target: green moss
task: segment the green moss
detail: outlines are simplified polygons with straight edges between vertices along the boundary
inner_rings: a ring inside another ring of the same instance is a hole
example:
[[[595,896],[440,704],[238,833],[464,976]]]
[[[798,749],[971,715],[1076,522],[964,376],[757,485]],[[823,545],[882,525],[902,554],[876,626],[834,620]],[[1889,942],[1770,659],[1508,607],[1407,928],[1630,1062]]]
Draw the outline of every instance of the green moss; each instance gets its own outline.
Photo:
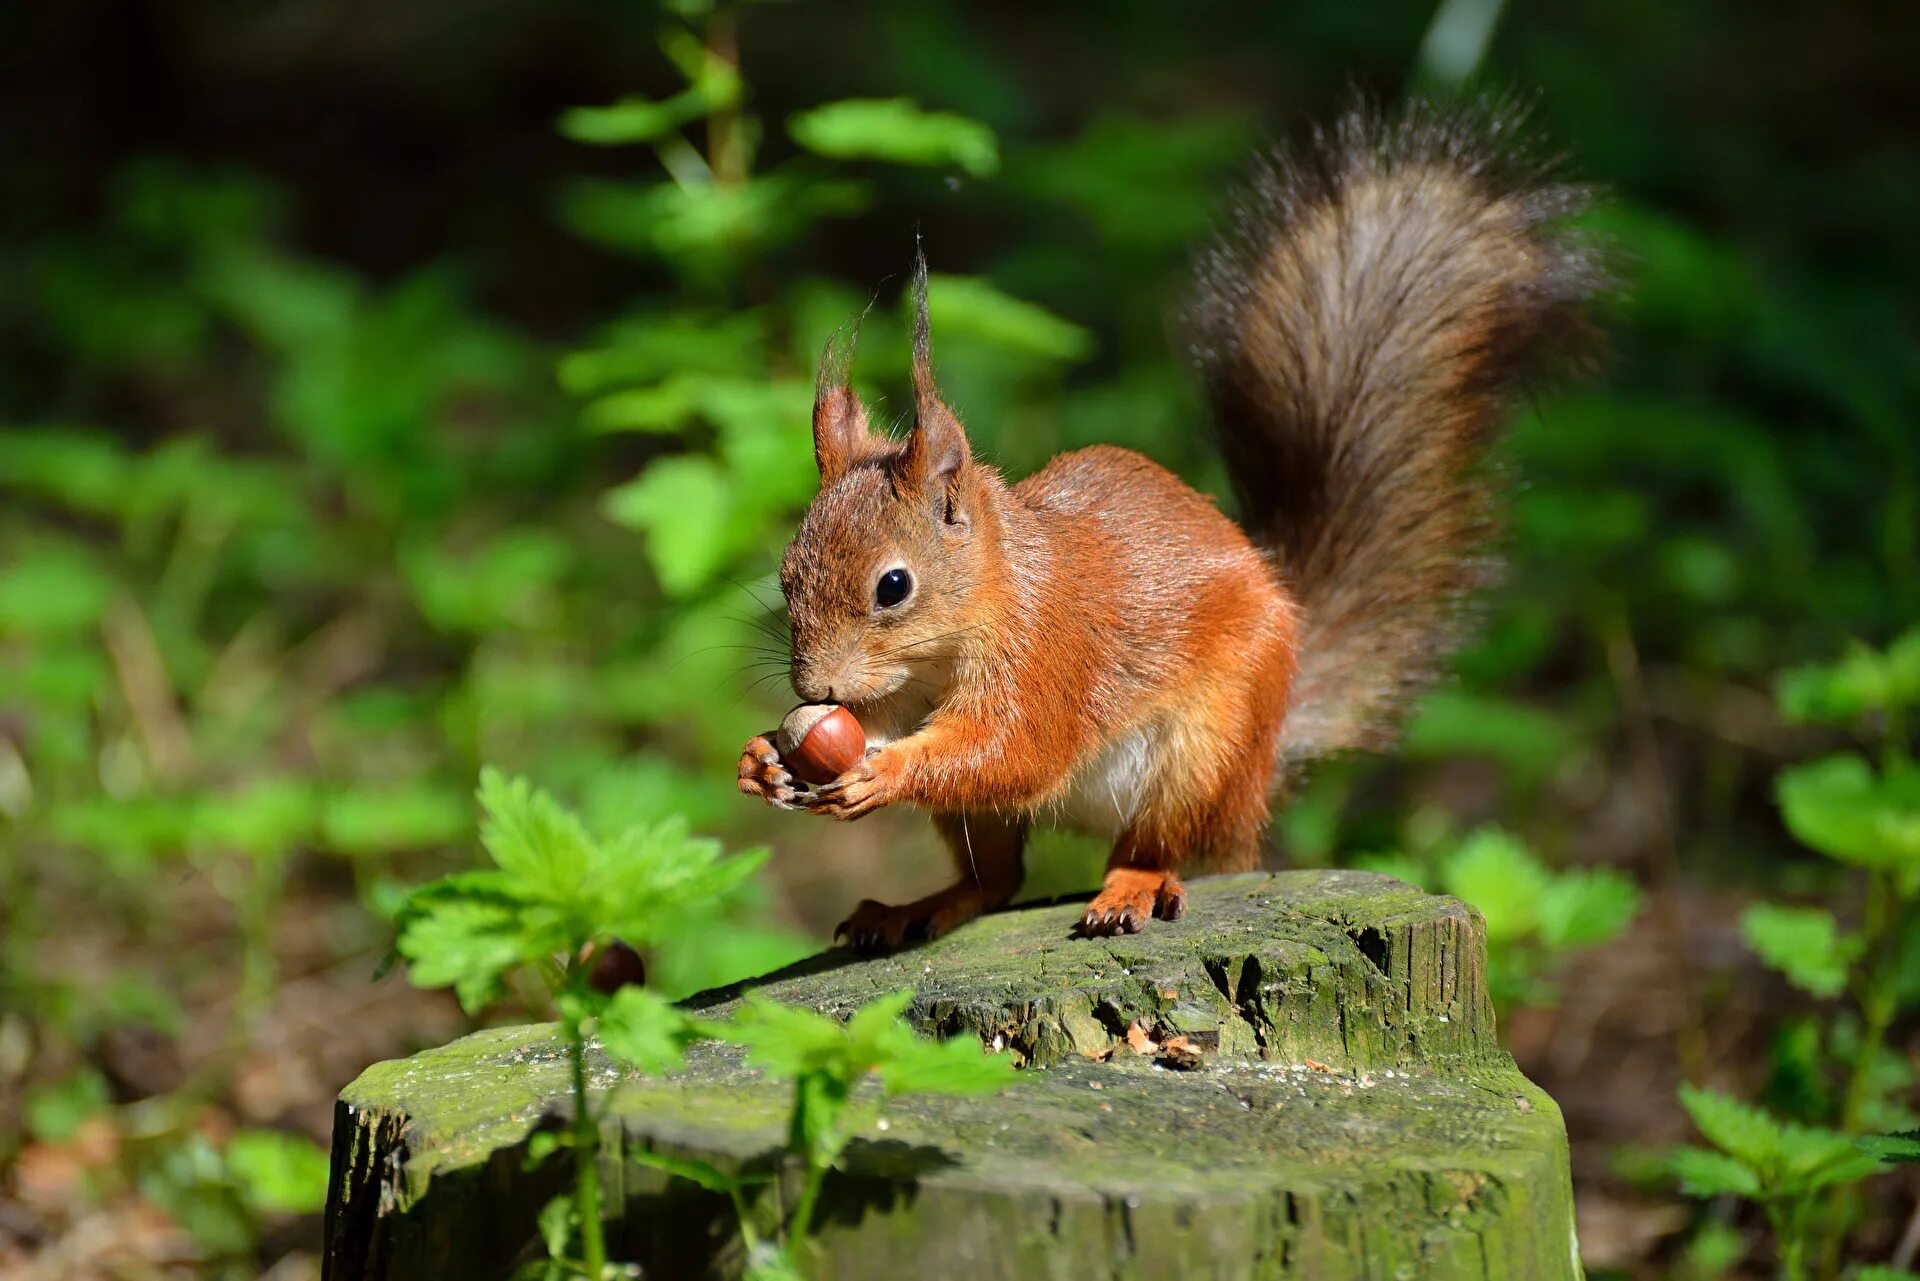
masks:
[[[825,1197],[820,1276],[1152,1278],[1191,1275],[1198,1259],[1218,1278],[1554,1278],[1575,1276],[1566,1147],[1558,1109],[1497,1049],[1485,991],[1482,925],[1465,906],[1365,873],[1294,872],[1196,881],[1188,919],[1121,940],[1071,940],[1074,904],[1001,913],[918,951],[868,961],[830,952],[751,985],[778,999],[844,1014],[887,989],[916,988],[911,1016],[924,1030],[1010,1046],[1031,1066],[1017,1086],[995,1099],[904,1098],[854,1143]],[[525,1170],[526,1137],[567,1117],[566,1064],[550,1028],[492,1030],[365,1074],[342,1094],[329,1244],[334,1278],[408,1276],[457,1263],[459,1275],[492,1276],[532,1235],[532,1215],[563,1183],[563,1170]],[[683,1072],[663,1081],[623,1076],[596,1059],[592,1085],[605,1093],[615,1240],[654,1276],[736,1275],[729,1206],[625,1157],[636,1145],[777,1168],[788,1100],[785,1087],[760,1079],[730,1046],[696,1045]],[[1133,1022],[1218,1046],[1195,1071],[1167,1071],[1123,1048]],[[793,1184],[786,1169],[757,1209],[772,1224]],[[692,1002],[722,1018],[741,992],[729,989]]]

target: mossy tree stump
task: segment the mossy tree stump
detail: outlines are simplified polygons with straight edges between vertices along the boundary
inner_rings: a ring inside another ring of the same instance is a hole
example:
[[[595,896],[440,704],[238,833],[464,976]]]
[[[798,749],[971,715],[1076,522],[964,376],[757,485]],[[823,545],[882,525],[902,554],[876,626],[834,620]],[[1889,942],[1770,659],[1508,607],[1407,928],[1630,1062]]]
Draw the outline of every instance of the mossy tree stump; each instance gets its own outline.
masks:
[[[1299,870],[1192,881],[1187,918],[1116,940],[1071,939],[1078,905],[1026,908],[989,917],[921,949],[869,961],[832,951],[747,986],[786,1002],[843,1015],[888,990],[915,988],[910,1018],[924,1031],[1009,1047],[1030,1067],[1007,1093],[984,1099],[904,1098],[851,1146],[822,1198],[816,1276],[838,1278],[1104,1278],[1525,1279],[1578,1278],[1567,1148],[1559,1110],[1497,1046],[1485,978],[1484,925],[1471,907],[1372,874]],[[487,1030],[407,1060],[374,1065],[342,1093],[336,1115],[327,1251],[328,1281],[499,1277],[539,1251],[534,1216],[569,1181],[565,1156],[528,1169],[528,1137],[569,1117],[567,1063],[550,1027]],[[788,1087],[759,1079],[729,1046],[693,1046],[685,1072],[661,1081],[626,1075],[601,1058],[591,1079],[604,1098],[610,1241],[651,1278],[736,1277],[742,1262],[728,1202],[628,1159],[634,1149],[700,1156],[730,1169],[770,1161],[783,1139]],[[1198,1066],[1174,1071],[1125,1044],[1134,1024],[1162,1038],[1181,1033],[1206,1050]],[[797,1188],[797,1169],[785,1168],[760,1205],[770,1221]],[[742,988],[697,996],[691,1004],[724,1016]]]

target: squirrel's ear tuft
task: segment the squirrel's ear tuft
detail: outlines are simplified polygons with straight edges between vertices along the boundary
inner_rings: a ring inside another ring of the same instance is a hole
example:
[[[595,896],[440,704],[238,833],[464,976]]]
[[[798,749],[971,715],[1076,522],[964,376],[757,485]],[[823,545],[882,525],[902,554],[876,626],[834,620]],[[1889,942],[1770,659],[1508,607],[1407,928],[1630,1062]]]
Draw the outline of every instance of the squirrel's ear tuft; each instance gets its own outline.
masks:
[[[965,525],[968,520],[959,500],[958,484],[972,456],[962,423],[941,397],[931,370],[928,310],[928,273],[924,250],[917,248],[913,282],[915,308],[912,362],[916,420],[898,464],[901,488],[917,494],[942,498],[946,520],[952,524]]]
[[[857,347],[859,318],[831,334],[820,359],[812,421],[815,455],[823,486],[832,483],[871,451],[876,443],[870,431],[866,411],[850,381],[853,358]]]

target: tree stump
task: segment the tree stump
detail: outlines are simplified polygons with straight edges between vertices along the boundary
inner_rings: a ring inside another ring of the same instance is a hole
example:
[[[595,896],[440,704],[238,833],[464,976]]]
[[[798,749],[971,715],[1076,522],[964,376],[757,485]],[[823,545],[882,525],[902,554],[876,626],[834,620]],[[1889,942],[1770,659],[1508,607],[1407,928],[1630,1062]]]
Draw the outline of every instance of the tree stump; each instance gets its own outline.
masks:
[[[923,1031],[1008,1047],[1028,1066],[1015,1086],[993,1098],[900,1098],[849,1149],[821,1200],[815,1276],[847,1279],[1290,1278],[1379,1281],[1579,1278],[1566,1138],[1558,1109],[1498,1048],[1485,978],[1484,924],[1472,908],[1376,874],[1295,870],[1191,881],[1186,919],[1108,941],[1071,939],[1077,904],[1032,907],[993,915],[920,949],[871,960],[834,950],[752,983],[701,995],[689,1004],[723,1016],[745,988],[840,1016],[888,990],[915,989],[909,1016]],[[327,1233],[328,1281],[499,1277],[540,1252],[534,1216],[570,1182],[564,1153],[530,1170],[525,1150],[535,1130],[562,1127],[570,1114],[567,1061],[548,1026],[490,1029],[406,1060],[374,1065],[344,1091],[337,1106]],[[661,1081],[625,1074],[600,1057],[590,1087],[602,1095],[610,1243],[651,1278],[737,1277],[742,1261],[728,1201],[628,1159],[634,1149],[698,1156],[730,1169],[773,1160],[783,1141],[789,1087],[760,1080],[729,1046],[693,1046],[685,1072]],[[1195,1067],[1129,1048],[1134,1027],[1156,1042],[1181,1034],[1203,1051]],[[764,1193],[769,1218],[799,1185],[791,1166]]]

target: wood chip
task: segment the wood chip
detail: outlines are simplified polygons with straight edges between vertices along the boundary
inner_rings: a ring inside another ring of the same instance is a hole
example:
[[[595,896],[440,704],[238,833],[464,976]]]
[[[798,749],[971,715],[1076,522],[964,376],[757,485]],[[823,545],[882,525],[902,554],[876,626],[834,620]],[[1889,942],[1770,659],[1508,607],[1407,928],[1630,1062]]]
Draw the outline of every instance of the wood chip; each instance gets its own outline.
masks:
[[[1313,1071],[1324,1073],[1330,1073],[1334,1070],[1327,1065],[1318,1061],[1308,1058],[1303,1061],[1305,1067]]]
[[[1136,1055],[1149,1056],[1156,1053],[1159,1047],[1142,1023],[1136,1022],[1128,1028],[1127,1039],[1129,1047]]]
[[[1203,1054],[1200,1048],[1184,1036],[1176,1036],[1163,1043],[1161,1056],[1158,1060],[1162,1065],[1179,1070],[1191,1070],[1200,1066],[1203,1060]]]

